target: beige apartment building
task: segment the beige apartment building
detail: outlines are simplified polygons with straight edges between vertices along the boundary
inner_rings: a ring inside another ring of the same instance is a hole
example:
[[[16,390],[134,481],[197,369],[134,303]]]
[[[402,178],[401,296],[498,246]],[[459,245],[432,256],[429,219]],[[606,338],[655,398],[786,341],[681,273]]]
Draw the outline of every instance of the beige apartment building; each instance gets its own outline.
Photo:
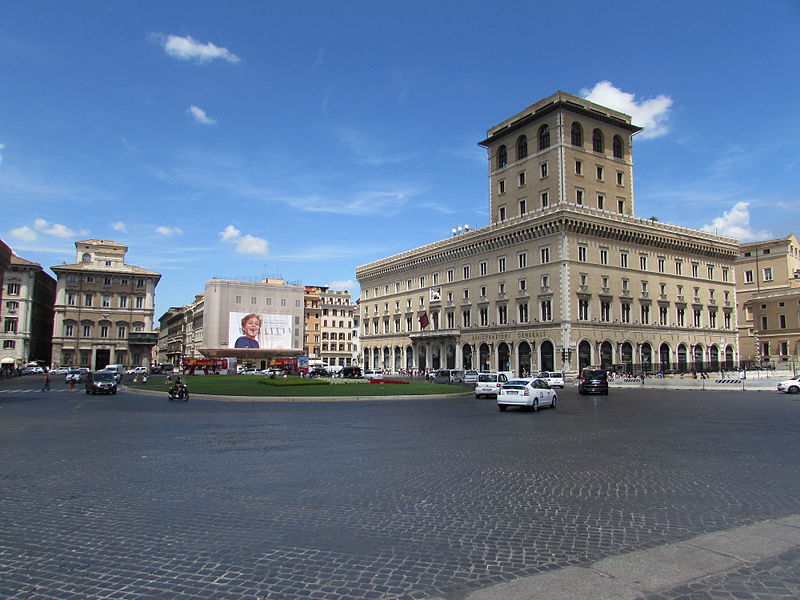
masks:
[[[734,265],[738,252],[737,240],[634,216],[632,139],[639,130],[628,116],[560,91],[491,128],[481,144],[487,149],[489,168],[489,225],[358,267],[356,275],[361,285],[361,341],[364,366],[391,370],[451,368],[513,370],[520,374],[553,369],[572,371],[594,364],[621,372],[692,371],[702,372],[736,368],[738,357]]]
[[[24,366],[29,362],[36,362],[43,366],[49,366],[51,361],[53,322],[53,308],[56,290],[56,281],[44,271],[39,263],[32,262],[12,254],[7,267],[3,273],[3,299],[0,305],[1,340],[0,363],[3,370],[12,370]]]
[[[321,293],[321,358],[327,366],[348,366],[353,365],[354,352],[353,334],[353,316],[355,309],[349,291],[335,290],[324,288]]]
[[[317,286],[305,286],[304,299],[304,348],[306,356],[311,360],[315,360],[320,359],[321,343],[321,293],[324,288]]]
[[[57,277],[53,332],[53,365],[77,365],[94,369],[102,369],[108,364],[122,364],[128,366],[148,366],[151,361],[151,353],[157,342],[157,334],[153,328],[155,289],[161,277],[158,273],[125,263],[126,246],[113,241],[95,240],[76,241],[76,263],[50,267]]]
[[[755,365],[780,367],[800,363],[800,244],[795,233],[784,238],[742,244],[736,264],[737,292],[740,351],[742,360]]]

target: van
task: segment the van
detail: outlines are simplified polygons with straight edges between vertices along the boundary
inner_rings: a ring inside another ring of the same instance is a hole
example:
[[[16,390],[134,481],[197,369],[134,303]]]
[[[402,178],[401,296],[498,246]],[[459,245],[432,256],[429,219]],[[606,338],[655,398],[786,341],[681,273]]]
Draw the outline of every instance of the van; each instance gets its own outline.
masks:
[[[497,397],[499,391],[503,384],[513,377],[508,377],[506,373],[490,372],[480,372],[478,376],[478,381],[475,388],[475,397],[480,398],[487,396],[492,396]]]
[[[565,386],[565,381],[564,372],[543,371],[539,373],[538,378],[546,381],[550,387],[557,387],[563,389]]]
[[[125,367],[121,364],[112,364],[107,366],[102,370],[114,373],[117,382],[119,382],[125,372]]]
[[[454,384],[464,384],[464,370],[448,369],[440,369],[435,374],[433,380],[434,383]]]

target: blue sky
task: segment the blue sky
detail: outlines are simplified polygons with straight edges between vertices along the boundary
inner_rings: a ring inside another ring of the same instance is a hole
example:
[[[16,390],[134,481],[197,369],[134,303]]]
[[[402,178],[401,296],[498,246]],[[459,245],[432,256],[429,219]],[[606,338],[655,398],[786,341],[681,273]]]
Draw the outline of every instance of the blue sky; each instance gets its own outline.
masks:
[[[634,143],[636,214],[750,240],[800,233],[800,78],[798,74],[800,11],[799,1],[543,2],[412,1],[404,2],[156,2],[0,0],[0,237],[22,257],[48,266],[74,261],[74,241],[89,238],[111,239],[129,245],[127,262],[164,274],[157,290],[156,318],[170,306],[189,303],[211,277],[256,280],[265,276],[359,292],[354,273],[358,265],[446,237],[455,225],[485,226],[488,222],[487,153],[477,145],[490,127],[558,89],[628,112],[644,129]]]

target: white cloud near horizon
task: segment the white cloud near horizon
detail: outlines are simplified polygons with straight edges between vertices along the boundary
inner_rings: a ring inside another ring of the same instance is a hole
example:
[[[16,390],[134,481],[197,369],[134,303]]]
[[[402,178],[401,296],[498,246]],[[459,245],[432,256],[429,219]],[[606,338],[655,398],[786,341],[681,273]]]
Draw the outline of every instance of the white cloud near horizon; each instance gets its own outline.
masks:
[[[750,218],[749,203],[745,201],[739,201],[728,211],[724,212],[722,216],[714,218],[712,223],[701,226],[701,231],[734,238],[743,242],[750,241],[771,239],[774,238],[771,232],[764,230],[756,231],[752,229]]]
[[[111,225],[112,229],[116,231],[127,232],[127,227],[125,223],[121,221],[116,221],[118,222],[113,222]]]
[[[648,139],[659,137],[669,133],[668,121],[673,101],[671,97],[663,94],[651,99],[637,100],[633,94],[624,92],[608,81],[600,81],[593,88],[580,90],[582,97],[597,104],[631,115],[632,123],[645,128],[637,137]]]
[[[202,109],[194,105],[190,105],[186,112],[192,116],[196,122],[203,124],[210,125],[216,124],[217,120],[208,116],[206,112]]]
[[[269,251],[269,244],[267,240],[250,234],[242,235],[240,231],[234,225],[229,225],[222,231],[219,234],[221,241],[235,244],[235,251],[240,254],[248,254],[266,256]]]
[[[161,235],[169,237],[169,236],[182,234],[183,232],[181,228],[176,227],[162,226],[155,227],[155,231]]]
[[[3,158],[2,152],[4,149],[5,148],[5,144],[0,144],[0,164],[2,164]]]
[[[22,226],[11,230],[10,235],[12,238],[24,241],[35,241],[38,237],[37,233],[33,230],[27,226]]]
[[[56,223],[51,223],[41,217],[34,220],[32,228],[26,225],[21,226],[10,231],[10,236],[15,239],[30,242],[37,240],[40,234],[42,234],[64,239],[72,237],[87,235],[89,230],[83,228],[76,230],[70,228],[62,224]]]
[[[234,64],[238,63],[242,60],[226,48],[217,46],[210,42],[204,44],[195,40],[189,36],[184,37],[174,35],[170,35],[163,39],[162,44],[167,54],[179,60],[189,61],[193,61],[200,64],[206,63],[217,59],[221,59]]]
[[[342,291],[354,291],[358,287],[353,280],[346,280],[344,281],[334,281],[330,282],[329,286],[330,289]]]

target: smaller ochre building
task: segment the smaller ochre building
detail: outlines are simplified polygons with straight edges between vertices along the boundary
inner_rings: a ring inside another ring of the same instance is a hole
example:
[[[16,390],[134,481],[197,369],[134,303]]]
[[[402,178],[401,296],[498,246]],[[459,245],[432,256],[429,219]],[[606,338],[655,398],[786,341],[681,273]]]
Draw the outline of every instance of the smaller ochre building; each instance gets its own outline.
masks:
[[[741,244],[736,264],[738,316],[741,359],[746,363],[779,368],[800,366],[800,243],[795,233],[783,238]]]
[[[121,364],[127,366],[148,366],[151,362],[152,349],[156,346],[158,333],[152,328],[155,306],[155,290],[162,274],[124,263],[128,247],[114,241],[93,239],[76,242],[76,263],[51,266],[57,278],[53,331],[53,365],[78,366],[102,370],[107,364]]]
[[[56,292],[56,281],[44,271],[39,263],[32,262],[12,254],[3,275],[3,297],[0,309],[0,322],[2,322],[0,361],[3,369],[8,370],[18,368],[33,361],[42,366],[49,366],[51,361],[53,318],[53,311]]]

